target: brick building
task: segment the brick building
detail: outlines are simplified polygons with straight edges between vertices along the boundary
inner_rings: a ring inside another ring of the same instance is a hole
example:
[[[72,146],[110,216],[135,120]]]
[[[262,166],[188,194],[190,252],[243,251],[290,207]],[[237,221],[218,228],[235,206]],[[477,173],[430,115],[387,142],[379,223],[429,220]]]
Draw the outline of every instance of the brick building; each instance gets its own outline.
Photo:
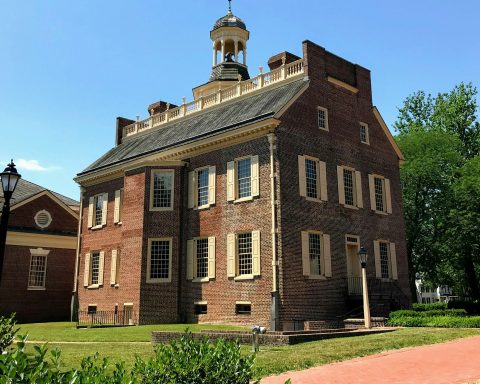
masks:
[[[15,311],[18,322],[67,321],[70,317],[72,291],[77,243],[77,235],[79,220],[79,203],[73,200],[23,179],[20,179],[12,197],[11,210],[8,226],[5,254],[0,291],[0,315],[9,315]],[[0,189],[0,203],[3,207],[3,193]]]
[[[244,22],[230,12],[217,21],[210,34],[213,44],[213,66],[209,81],[193,89],[194,101],[176,106],[161,100],[147,107],[150,115],[146,120],[117,119],[116,146],[76,176],[76,181],[82,186],[81,247],[77,279],[79,309],[90,312],[127,310],[130,322],[141,323],[192,321],[206,322],[261,323],[272,329],[290,329],[303,326],[305,322],[335,320],[355,311],[361,303],[360,267],[357,254],[360,244],[370,251],[368,269],[372,314],[383,314],[393,307],[408,305],[410,300],[399,172],[399,163],[403,158],[378,110],[372,104],[369,70],[339,57],[309,41],[302,42],[303,58],[284,51],[268,60],[269,71],[250,79],[246,57],[249,35]]]

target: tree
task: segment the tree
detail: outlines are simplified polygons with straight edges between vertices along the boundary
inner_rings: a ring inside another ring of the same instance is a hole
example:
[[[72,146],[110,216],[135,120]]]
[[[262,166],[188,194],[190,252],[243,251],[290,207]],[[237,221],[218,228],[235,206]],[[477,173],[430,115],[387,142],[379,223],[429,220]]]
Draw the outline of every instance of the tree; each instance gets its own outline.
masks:
[[[473,197],[472,182],[467,183],[464,179],[467,174],[471,175],[477,163],[473,160],[478,157],[480,150],[480,124],[477,120],[477,90],[471,83],[467,84],[461,83],[450,92],[438,94],[435,98],[421,90],[406,98],[394,126],[400,132],[396,139],[405,156],[406,160],[401,169],[401,176],[407,237],[407,254],[411,270],[410,281],[413,294],[415,274],[419,271],[427,283],[454,285],[459,290],[464,290],[472,297],[478,294],[480,260],[478,256],[478,247],[472,239],[478,233],[478,226],[476,233],[464,229],[467,222],[475,229],[476,217],[472,212],[478,208],[468,197],[468,192]]]

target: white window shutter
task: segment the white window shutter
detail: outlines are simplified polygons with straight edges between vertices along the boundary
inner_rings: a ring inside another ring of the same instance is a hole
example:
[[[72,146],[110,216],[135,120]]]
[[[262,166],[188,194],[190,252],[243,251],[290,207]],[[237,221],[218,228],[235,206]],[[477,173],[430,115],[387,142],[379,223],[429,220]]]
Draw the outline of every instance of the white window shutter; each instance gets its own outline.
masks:
[[[90,197],[89,199],[88,214],[88,228],[91,228],[93,225],[93,221],[94,203],[94,197]]]
[[[259,159],[258,155],[256,155],[251,157],[251,189],[252,197],[260,196],[259,195]]]
[[[216,198],[215,193],[216,195],[216,168],[215,166],[211,166],[210,168],[209,166],[209,176],[208,197],[208,201],[209,205],[211,205],[215,204]]]
[[[309,276],[310,274],[310,265],[309,244],[309,234],[306,230],[301,232],[302,255],[303,275],[305,276]]]
[[[331,258],[330,239],[330,235],[326,234],[323,234],[322,238],[323,242],[323,251],[324,267],[324,271],[322,271],[325,277],[332,277]]]
[[[188,208],[194,208],[195,204],[196,186],[195,179],[196,181],[196,171],[192,171],[188,173]]]
[[[215,238],[214,236],[208,238],[208,277],[211,279],[215,278],[215,271],[216,267],[215,260],[216,247]]]
[[[392,277],[394,280],[398,280],[397,260],[396,255],[396,250],[395,243],[390,243],[390,259],[391,265]]]
[[[90,267],[91,255],[90,253],[86,253],[85,256],[84,275],[84,285],[85,287],[89,286],[90,280],[90,271],[91,271]]]
[[[322,201],[327,201],[328,199],[327,184],[326,167],[326,163],[322,161],[319,161],[320,181],[320,197]]]
[[[385,179],[385,189],[386,207],[386,212],[388,213],[392,213],[391,191],[390,186],[390,181],[389,179]]]
[[[337,166],[337,172],[338,186],[339,204],[344,205],[345,205],[345,193],[344,186],[343,167],[341,166]]]
[[[117,273],[118,257],[118,253],[117,249],[113,249],[111,255],[111,261],[110,280],[110,285],[115,285],[117,282]]]
[[[114,210],[114,223],[119,223],[120,221],[120,210],[121,194],[121,190],[117,190],[115,191]]]
[[[98,281],[98,285],[102,286],[104,281],[104,266],[105,252],[103,251],[102,250],[99,254],[99,272]]]
[[[361,174],[359,171],[355,171],[355,183],[356,191],[357,207],[362,208],[363,208],[363,198],[362,189]]]
[[[231,201],[235,200],[235,163],[236,162],[232,161],[227,163],[227,201]]]
[[[371,209],[375,211],[376,210],[375,191],[375,179],[374,175],[370,174],[368,175],[369,185],[369,192]]]
[[[252,231],[252,271],[254,276],[258,276],[261,274],[261,270],[260,265],[261,264],[260,253],[261,244],[260,239],[260,231],[256,230],[258,231]]]
[[[230,277],[234,277],[236,274],[236,238],[235,234],[228,234],[227,237],[227,276]]]
[[[376,276],[377,278],[381,278],[382,277],[381,273],[381,269],[380,252],[379,242],[380,241],[376,240],[374,242],[374,254],[375,264]]]
[[[194,244],[193,240],[187,240],[187,264],[186,268],[187,272],[187,280],[192,280],[193,278],[193,272],[194,256],[194,252],[193,248]]]
[[[107,223],[107,219],[108,201],[108,193],[104,193],[103,195],[103,199],[102,216],[102,225],[106,225]]]
[[[299,180],[299,192],[300,196],[305,197],[306,197],[306,176],[305,161],[305,157],[301,155],[298,155],[298,160]]]

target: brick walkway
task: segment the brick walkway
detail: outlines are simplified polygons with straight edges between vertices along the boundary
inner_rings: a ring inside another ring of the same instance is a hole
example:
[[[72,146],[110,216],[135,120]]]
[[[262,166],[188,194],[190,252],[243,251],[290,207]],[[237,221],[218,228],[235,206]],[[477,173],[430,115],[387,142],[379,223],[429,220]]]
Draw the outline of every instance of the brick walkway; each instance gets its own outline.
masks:
[[[293,384],[334,383],[344,384],[349,383],[361,384],[365,383],[438,384],[453,384],[474,383],[480,379],[480,337],[472,337],[439,344],[403,349],[327,365],[296,372],[291,372],[277,376],[268,377],[262,380],[260,384],[283,384],[289,377]]]

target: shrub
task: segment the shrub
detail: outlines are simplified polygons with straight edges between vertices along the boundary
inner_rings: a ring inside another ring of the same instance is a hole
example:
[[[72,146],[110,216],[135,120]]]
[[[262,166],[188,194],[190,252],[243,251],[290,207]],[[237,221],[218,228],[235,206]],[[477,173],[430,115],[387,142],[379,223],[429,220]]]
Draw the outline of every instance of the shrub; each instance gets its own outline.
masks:
[[[392,326],[419,327],[430,327],[453,328],[480,328],[480,316],[472,317],[460,317],[444,316],[422,317],[403,316],[405,317],[395,317],[391,318],[387,321],[387,325]]]
[[[450,301],[448,304],[448,308],[453,309],[465,309],[469,315],[480,315],[480,302],[476,301],[469,301],[457,300],[455,301]]]
[[[16,324],[14,312],[10,317],[6,317],[0,316],[0,354],[8,348],[12,343],[14,339],[17,332],[14,328]]]
[[[437,303],[424,304],[418,303],[414,303],[411,308],[415,311],[420,311],[439,310],[444,310],[448,309],[448,304],[443,302],[435,302]]]
[[[253,367],[255,356],[241,357],[239,344],[219,339],[212,343],[205,338],[197,340],[189,333],[185,333],[180,340],[173,341],[168,344],[161,344],[156,347],[155,356],[144,362],[137,357],[134,370],[142,379],[143,384],[157,383],[168,384],[190,384],[205,383],[228,384],[248,384],[253,376]]]
[[[390,312],[389,316],[390,318],[407,317],[425,317],[448,316],[467,316],[467,312],[463,309],[448,309],[444,310],[431,310],[423,311],[405,310],[401,310]]]

